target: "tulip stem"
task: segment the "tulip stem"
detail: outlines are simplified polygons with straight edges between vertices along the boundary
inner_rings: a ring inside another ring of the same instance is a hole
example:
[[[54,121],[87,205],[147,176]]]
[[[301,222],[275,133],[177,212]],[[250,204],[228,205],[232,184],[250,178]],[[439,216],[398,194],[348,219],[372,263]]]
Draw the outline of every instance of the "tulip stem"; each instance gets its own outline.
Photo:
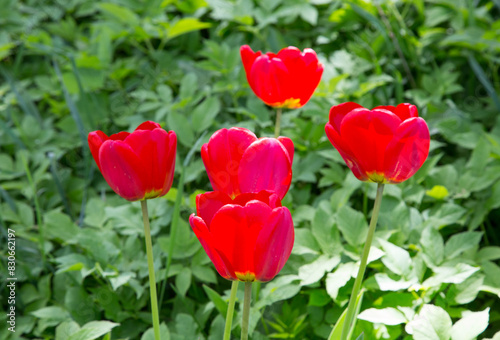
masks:
[[[356,301],[363,279],[366,268],[369,253],[375,230],[382,199],[384,184],[378,183],[377,192],[375,200],[366,241],[364,246],[360,265],[354,284],[348,306],[346,316],[344,322],[341,336],[341,340],[347,340],[349,334],[352,326],[355,310]]]
[[[277,108],[276,116],[275,129],[275,138],[278,138],[280,134],[281,117],[282,113],[282,108]]]
[[[147,204],[147,200],[142,200],[141,203],[143,218],[144,227],[145,233],[145,239],[147,256],[149,276],[151,304],[153,324],[155,340],[161,340],[158,307],[157,295],[156,290],[156,283],[154,267],[154,263],[152,245],[150,228],[148,212]]]
[[[245,282],[244,301],[242,320],[241,333],[241,340],[248,340],[249,317],[250,315],[250,305],[252,289],[252,282]]]
[[[230,297],[228,305],[228,308],[226,316],[225,328],[223,340],[230,340],[231,330],[235,304],[237,289],[238,291],[238,285],[239,281],[235,280],[237,281],[232,281],[232,283]]]

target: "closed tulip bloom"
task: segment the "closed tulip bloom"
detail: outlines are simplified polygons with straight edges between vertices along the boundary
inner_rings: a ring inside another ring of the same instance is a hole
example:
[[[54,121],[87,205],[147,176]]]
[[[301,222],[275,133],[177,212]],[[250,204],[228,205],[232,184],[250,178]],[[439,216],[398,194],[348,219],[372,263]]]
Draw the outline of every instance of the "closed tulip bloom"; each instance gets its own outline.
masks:
[[[274,138],[257,138],[249,129],[233,127],[229,129],[222,129],[215,132],[207,143],[202,146],[201,154],[206,170],[214,191],[220,191],[234,198],[241,193],[256,192],[263,190],[275,191],[281,200],[284,197],[290,186],[292,175],[292,164],[294,152],[293,142],[288,138],[284,137]]]
[[[399,183],[413,176],[422,165],[428,156],[430,141],[429,129],[425,121],[418,116],[417,108],[413,105],[405,103],[395,106],[380,106],[370,110],[352,102],[347,102],[331,108],[328,122],[325,127],[326,133],[331,143],[338,151],[355,176],[360,180],[381,183]]]
[[[176,151],[176,135],[174,131],[167,132],[156,123],[151,121],[146,121],[137,127],[133,133],[121,132],[108,136],[101,131],[95,131],[88,134],[88,142],[93,158],[106,181],[117,194],[130,201],[143,200],[163,196],[170,190],[174,174]]]
[[[265,282],[273,279],[282,268],[288,259],[292,250],[294,239],[294,231],[292,218],[288,208],[282,207],[279,197],[274,193],[267,191],[262,191],[258,193],[248,193],[242,194],[232,199],[227,195],[221,192],[210,192],[198,195],[196,199],[197,215],[192,214],[189,219],[191,226],[207,254],[215,266],[218,273],[226,279],[243,281],[247,282],[258,281]]]
[[[269,52],[263,55],[261,51],[255,52],[247,45],[240,47],[240,52],[248,83],[255,94],[268,105],[278,108],[300,108],[308,102],[319,83],[323,72],[323,65],[319,62],[316,54],[314,50],[307,48],[302,52],[297,48],[292,46],[282,49],[276,54]]]

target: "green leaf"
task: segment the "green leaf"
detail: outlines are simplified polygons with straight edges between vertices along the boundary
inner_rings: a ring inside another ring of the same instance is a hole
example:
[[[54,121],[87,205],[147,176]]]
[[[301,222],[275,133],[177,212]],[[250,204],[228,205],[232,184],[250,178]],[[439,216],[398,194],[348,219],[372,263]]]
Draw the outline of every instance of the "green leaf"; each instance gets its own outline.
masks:
[[[358,246],[362,244],[366,241],[366,237],[368,232],[368,226],[363,214],[353,209],[346,205],[343,205],[339,210],[337,214],[337,224],[339,229],[346,240],[350,245],[354,246]]]
[[[197,132],[201,132],[205,130],[210,127],[220,110],[220,103],[217,98],[217,97],[213,96],[206,99],[199,105],[193,111],[191,120],[193,129]]]
[[[449,193],[445,186],[439,185],[434,185],[431,190],[428,190],[425,192],[427,196],[429,196],[436,199],[441,200],[447,197],[448,197]]]
[[[410,272],[411,268],[411,259],[409,254],[406,250],[395,245],[389,242],[379,239],[379,241],[385,253],[386,254],[382,257],[382,261],[387,268],[396,274],[402,275],[406,276]]]
[[[365,310],[359,314],[358,318],[367,321],[374,323],[379,323],[387,325],[396,325],[408,322],[407,321],[403,313],[395,308],[389,307],[388,308],[378,309],[374,308],[370,308]]]
[[[459,305],[466,304],[473,301],[477,296],[482,287],[484,280],[484,275],[476,273],[461,283],[452,285],[448,291],[446,296],[446,300],[451,304]]]
[[[166,324],[161,322],[160,327],[160,332],[161,340],[170,340],[170,333],[168,328]],[[155,340],[154,329],[155,328],[151,327],[142,335],[141,340]]]
[[[298,269],[298,275],[301,279],[301,285],[304,286],[312,284],[317,282],[322,279],[325,273],[329,272],[335,268],[340,262],[340,256],[337,256],[330,258],[328,256],[322,255],[317,259],[313,262],[302,266]]]
[[[482,236],[482,232],[464,232],[462,233],[456,234],[450,237],[450,238],[446,243],[444,250],[447,259],[452,259],[456,257],[462,253],[477,246],[481,240]]]
[[[175,280],[175,284],[180,294],[184,297],[189,288],[191,284],[192,274],[190,269],[188,268],[183,268],[180,273],[176,276]]]
[[[225,318],[227,313],[228,304],[216,291],[205,285],[203,285],[203,290],[204,288],[205,292],[209,298],[214,304],[216,308],[223,317]]]
[[[451,332],[451,340],[474,340],[479,335],[488,327],[489,317],[489,308],[487,308],[483,311],[479,312],[475,312],[465,311],[463,314],[463,318],[456,322],[453,326]]]
[[[189,147],[195,142],[195,137],[193,131],[192,126],[186,117],[176,112],[170,112],[167,117],[167,122],[169,129],[173,130],[175,131],[180,142],[185,146]]]
[[[450,317],[447,312],[440,307],[427,304],[422,307],[420,312],[405,328],[408,333],[412,335],[414,340],[449,340],[451,335],[452,322]]]
[[[328,338],[328,340],[340,340],[342,332],[347,311],[347,307],[337,321],[330,334]],[[354,320],[353,329],[355,328],[355,324],[362,302],[364,293],[364,289],[361,289],[356,299],[355,306],[355,312],[353,320]]]
[[[206,266],[193,266],[191,269],[194,276],[200,280],[204,282],[213,283],[217,283],[217,277],[212,268],[205,265]]]
[[[66,340],[73,334],[77,332],[80,328],[80,326],[75,322],[71,320],[61,323],[56,329],[55,340]]]
[[[97,5],[100,10],[108,16],[117,20],[121,23],[127,25],[134,26],[139,24],[139,18],[136,13],[125,7],[112,3],[101,3]]]
[[[43,319],[50,319],[63,321],[69,318],[70,316],[68,312],[64,309],[60,307],[52,306],[48,307],[45,307],[37,310],[33,312],[31,312],[31,314],[38,318]]]
[[[430,226],[423,230],[420,241],[423,249],[424,259],[430,263],[430,265],[437,266],[443,261],[444,255],[444,248],[443,239],[439,231],[434,228]]]
[[[196,18],[183,18],[178,21],[168,28],[167,39],[171,39],[183,34],[190,32],[207,28],[211,27],[213,24],[205,22],[201,22]]]
[[[339,233],[337,229],[334,225],[334,221],[333,214],[326,211],[321,206],[317,209],[312,222],[311,231],[320,247],[323,253],[330,255],[338,254],[342,250]]]
[[[351,278],[356,276],[358,268],[357,264],[353,262],[349,262],[344,264],[339,265],[335,272],[328,274],[326,280],[326,289],[329,295],[335,300],[337,299],[339,289],[343,287]]]
[[[59,239],[70,244],[75,243],[80,231],[80,230],[74,223],[69,216],[58,211],[54,210],[45,214],[44,217],[45,226],[44,227],[50,237],[54,239]]]
[[[93,321],[86,324],[78,331],[70,336],[67,340],[92,340],[104,335],[108,333],[115,327],[119,325],[118,323],[114,323],[109,321]]]

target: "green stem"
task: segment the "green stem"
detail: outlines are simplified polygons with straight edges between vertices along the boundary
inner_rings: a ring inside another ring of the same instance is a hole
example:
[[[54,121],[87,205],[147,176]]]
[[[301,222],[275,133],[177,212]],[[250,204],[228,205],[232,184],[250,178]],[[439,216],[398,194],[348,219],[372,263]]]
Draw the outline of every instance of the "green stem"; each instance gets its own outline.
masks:
[[[378,183],[377,192],[367,237],[363,250],[360,266],[358,272],[352,291],[348,306],[346,317],[342,331],[341,340],[347,340],[355,312],[355,304],[363,279],[366,268],[369,253],[375,230],[381,203],[384,184]]]
[[[21,154],[21,157],[28,181],[29,185],[31,186],[34,202],[36,215],[36,219],[40,235],[39,240],[41,250],[42,262],[44,266],[46,261],[45,246],[45,239],[43,222],[41,208],[39,203],[38,196],[36,190],[36,185],[33,180],[29,167],[28,162],[23,154]]]
[[[145,239],[147,255],[150,289],[151,306],[152,312],[153,326],[154,330],[155,340],[161,340],[160,333],[160,329],[158,308],[158,304],[156,290],[156,283],[154,267],[154,263],[152,245],[150,228],[148,212],[147,204],[147,200],[142,200],[141,203],[143,218],[144,227],[145,233]]]
[[[275,127],[275,138],[279,137],[280,133],[281,118],[282,112],[282,108],[277,108],[276,118]]]
[[[241,332],[241,340],[248,340],[249,316],[250,316],[250,306],[252,287],[252,282],[245,282],[244,301]]]
[[[233,281],[232,284],[231,288],[230,299],[228,304],[228,308],[226,318],[225,328],[223,340],[230,340],[231,330],[235,304],[237,290],[239,281]]]

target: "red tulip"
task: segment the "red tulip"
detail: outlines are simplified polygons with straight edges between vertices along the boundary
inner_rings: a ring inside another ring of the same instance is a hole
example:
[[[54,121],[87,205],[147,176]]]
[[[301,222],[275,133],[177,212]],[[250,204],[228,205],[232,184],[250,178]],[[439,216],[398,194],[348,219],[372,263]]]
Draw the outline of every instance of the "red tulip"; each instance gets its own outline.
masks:
[[[286,207],[282,207],[279,197],[274,193],[267,191],[262,191],[258,193],[248,193],[242,194],[232,199],[224,193],[215,191],[196,196],[197,216],[191,214],[189,221],[197,237],[220,275],[227,279],[251,282],[256,281],[264,282],[273,279],[283,267],[289,257],[292,250],[294,239],[293,221],[290,212]]]
[[[88,138],[89,146],[94,159],[103,176],[112,189],[120,196],[130,201],[141,200],[163,196],[168,192],[172,184],[174,174],[176,150],[176,135],[174,131],[165,132],[158,123],[147,121],[137,127],[133,133],[121,132],[108,136],[100,130],[89,133]]]
[[[352,102],[347,102],[331,108],[328,122],[325,127],[326,133],[331,143],[338,151],[355,176],[362,181],[370,181],[380,183],[398,183],[406,180],[415,174],[422,165],[428,156],[430,141],[429,130],[425,121],[418,116],[417,108],[413,105],[404,103],[397,106],[380,106],[370,110]]]
[[[263,55],[261,51],[255,52],[247,45],[245,45],[240,48],[241,57],[249,85],[256,95],[268,105],[275,107],[290,108],[300,108],[308,102],[319,83],[323,72],[323,65],[318,61],[317,56],[314,50],[307,48],[302,52],[297,48],[291,46],[283,49],[276,54],[269,52]]]
[[[263,190],[275,191],[281,200],[284,197],[290,186],[292,175],[292,163],[294,151],[293,142],[287,137],[271,138],[258,138],[250,131],[244,128],[234,128],[222,129],[215,132],[207,143],[202,146],[201,154],[206,170],[214,191],[221,191],[234,198],[241,193],[256,192]]]

